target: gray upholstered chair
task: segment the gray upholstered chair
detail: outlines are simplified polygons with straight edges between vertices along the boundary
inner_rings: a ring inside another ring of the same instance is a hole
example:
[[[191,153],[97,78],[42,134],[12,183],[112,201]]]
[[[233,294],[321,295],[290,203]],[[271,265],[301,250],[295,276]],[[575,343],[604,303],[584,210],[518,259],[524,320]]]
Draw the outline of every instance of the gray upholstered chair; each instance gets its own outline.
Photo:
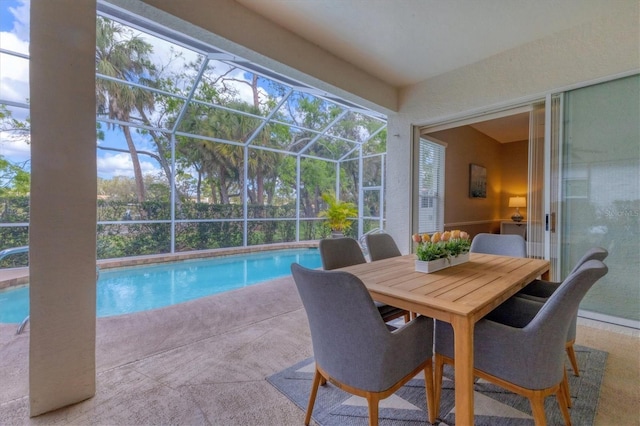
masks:
[[[315,372],[304,424],[309,424],[319,385],[327,380],[346,392],[366,398],[368,403],[370,425],[377,425],[379,401],[391,395],[420,372],[424,371],[427,404],[429,421],[434,423],[432,350],[433,340],[433,320],[422,315],[393,332],[389,331],[380,317],[371,297],[361,280],[348,272],[311,270],[294,263],[290,268],[308,318],[315,360]]]
[[[553,282],[538,279],[533,281],[516,294],[516,296],[544,303],[555,292],[562,282]],[[571,323],[567,336],[566,351],[571,363],[573,371],[575,376],[579,376],[579,369],[575,352],[574,346],[576,335],[577,315]],[[595,247],[588,250],[577,262],[569,275],[573,273],[584,263],[590,260],[597,260],[604,261],[608,255],[608,251],[600,247]]]
[[[592,260],[585,263],[566,279],[543,305],[538,302],[515,297],[506,301],[507,309],[498,309],[476,323],[474,331],[474,374],[479,377],[526,397],[530,400],[536,426],[546,425],[544,398],[555,393],[566,424],[570,424],[568,393],[564,363],[564,350],[568,328],[578,309],[580,301],[596,281],[607,273],[607,266],[599,260]],[[436,415],[438,410],[444,363],[453,364],[454,337],[452,327],[447,323],[437,321],[435,340],[435,379]]]
[[[384,233],[375,233],[373,234],[366,234],[365,239],[367,248],[368,248],[370,260],[374,261],[394,257],[402,255],[391,235]]]
[[[365,234],[365,243],[369,253],[369,257],[371,261],[381,260],[402,255],[395,242],[389,234],[383,233],[377,233],[373,234]],[[407,323],[411,318],[416,316],[416,314],[406,311],[401,311]]]
[[[340,238],[329,238],[320,240],[319,244],[319,248],[322,264],[324,270],[331,270],[359,264],[366,263],[366,260],[358,243],[355,239],[346,237]],[[388,305],[376,301],[375,303],[382,317],[385,322],[391,321],[397,318],[404,317],[406,322],[410,319],[408,311]]]
[[[324,270],[331,270],[359,264],[366,263],[365,257],[358,243],[355,239],[347,237],[339,238],[327,238],[319,241],[319,248],[322,264]]]
[[[539,301],[545,302],[562,283],[563,282],[554,282],[542,280],[534,280],[517,293],[517,296]],[[589,260],[597,260],[604,261],[608,255],[608,251],[601,247],[593,247],[586,252],[577,262],[569,274],[570,275],[574,272],[584,263]]]
[[[510,234],[498,234],[480,233],[473,237],[470,248],[470,252],[475,253],[481,253],[517,257],[526,257],[526,242],[522,236]]]

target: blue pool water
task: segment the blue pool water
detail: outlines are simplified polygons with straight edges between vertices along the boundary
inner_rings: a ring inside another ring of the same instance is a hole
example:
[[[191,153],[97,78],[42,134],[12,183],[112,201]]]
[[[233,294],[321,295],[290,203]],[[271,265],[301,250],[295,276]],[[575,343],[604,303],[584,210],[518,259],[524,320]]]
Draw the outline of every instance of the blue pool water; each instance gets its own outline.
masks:
[[[227,291],[290,275],[290,265],[294,262],[310,268],[317,268],[321,266],[321,260],[317,249],[290,249],[185,261],[154,265],[102,270],[97,285],[97,317],[103,317],[154,309]],[[0,291],[0,323],[20,323],[29,313],[29,292],[27,286]]]

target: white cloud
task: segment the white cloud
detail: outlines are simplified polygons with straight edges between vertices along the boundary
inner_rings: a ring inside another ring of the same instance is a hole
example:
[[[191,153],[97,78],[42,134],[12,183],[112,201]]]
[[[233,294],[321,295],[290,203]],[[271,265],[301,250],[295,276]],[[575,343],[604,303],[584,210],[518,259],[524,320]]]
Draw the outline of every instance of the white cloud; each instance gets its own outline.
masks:
[[[104,178],[110,178],[114,176],[134,177],[133,166],[130,154],[126,153],[117,153],[115,154],[107,154],[104,156],[97,158],[97,164],[98,176]],[[143,175],[156,175],[162,171],[157,164],[153,162],[147,161],[143,158],[140,158],[140,163]]]
[[[14,8],[9,8],[10,13],[14,16],[14,26],[11,32],[17,35],[20,40],[26,41],[28,46],[30,27],[30,0],[19,0],[20,5]],[[22,51],[22,53],[28,53],[28,48],[26,51]]]
[[[240,69],[236,69],[227,76],[229,78],[234,79],[234,81],[226,80],[225,85],[237,91],[237,97],[243,102],[253,105],[253,92],[251,86],[251,81],[245,77],[246,71]]]
[[[0,45],[3,49],[27,55],[29,54],[29,41],[22,39],[19,35],[13,32],[2,31],[4,32],[0,32]]]
[[[30,145],[27,143],[25,138],[15,138],[15,135],[9,134],[6,132],[0,132],[0,156],[1,156],[15,163],[21,163],[30,160]]]
[[[152,52],[150,55],[151,62],[156,65],[158,71],[162,73],[164,78],[168,75],[175,75],[187,70],[188,63],[195,62],[200,55],[196,52],[171,42],[127,26],[124,27],[130,28],[133,35],[141,38],[152,46]],[[178,81],[174,81],[180,89],[185,89],[184,85]]]
[[[9,100],[19,102],[26,102],[29,96],[29,60],[4,53],[0,55],[0,99]],[[13,16],[13,26],[11,30],[0,32],[0,45],[4,50],[16,52],[29,55],[29,1],[24,1],[17,7],[11,8],[7,8],[8,12]]]
[[[224,87],[235,92],[233,98],[249,105],[254,105],[253,94],[253,90],[251,84],[250,72],[240,68],[236,68],[230,71],[232,67],[228,64],[215,60],[209,62],[205,76],[211,81],[219,80],[215,83],[218,88]],[[268,92],[263,87],[258,87],[258,94],[260,102],[264,102],[269,96]]]
[[[0,60],[0,87],[1,99],[11,101],[22,103],[27,103],[29,96],[29,66],[28,61],[18,58],[3,54]]]

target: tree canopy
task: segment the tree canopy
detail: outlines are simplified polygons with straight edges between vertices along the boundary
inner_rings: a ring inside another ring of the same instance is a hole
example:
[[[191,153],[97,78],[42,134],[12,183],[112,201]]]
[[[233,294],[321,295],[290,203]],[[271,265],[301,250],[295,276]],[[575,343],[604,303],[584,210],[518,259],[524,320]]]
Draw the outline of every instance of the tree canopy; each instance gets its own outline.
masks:
[[[386,123],[383,117],[272,73],[254,68],[247,62],[215,50],[208,51],[183,45],[157,37],[103,16],[98,16],[96,22],[96,140],[98,152],[99,174],[98,178],[99,222],[189,220],[240,220],[223,224],[176,224],[175,239],[187,249],[239,244],[236,232],[251,232],[248,244],[295,239],[318,238],[323,231],[315,228],[314,222],[305,222],[299,231],[293,223],[254,222],[249,229],[243,229],[242,217],[252,219],[316,219],[327,206],[322,194],[335,193],[338,199],[358,204],[361,175],[368,179],[364,186],[379,186],[383,158],[374,156],[386,151]],[[153,225],[135,224],[145,230],[113,225],[99,225],[99,237],[130,235],[141,255],[142,232],[156,236],[147,241],[152,252],[167,251],[168,226],[160,223]],[[29,195],[30,178],[28,163],[18,163],[0,156],[0,197]],[[28,140],[30,123],[13,117],[0,97],[0,130],[5,138],[10,135]],[[121,243],[105,242],[98,247],[106,254],[128,252]],[[19,209],[21,220],[28,223],[28,204],[21,200]],[[364,201],[367,211],[380,211],[379,207],[368,208],[377,198],[367,196]],[[101,176],[101,162],[115,165]],[[226,241],[205,241],[221,234],[225,234]]]

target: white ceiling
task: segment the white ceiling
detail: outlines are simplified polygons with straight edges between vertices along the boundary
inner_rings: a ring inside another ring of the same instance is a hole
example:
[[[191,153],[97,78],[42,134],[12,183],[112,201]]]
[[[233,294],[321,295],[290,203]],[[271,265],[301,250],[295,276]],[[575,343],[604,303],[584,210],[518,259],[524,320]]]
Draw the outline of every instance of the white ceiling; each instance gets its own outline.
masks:
[[[400,87],[416,83],[437,75],[477,62],[502,52],[606,15],[616,3],[609,0],[353,0],[234,0],[255,12],[393,86]],[[528,140],[528,112],[513,115],[471,124],[475,129],[502,143]]]
[[[244,6],[365,71],[396,87],[413,84],[442,73],[474,63],[504,51],[594,19],[605,14],[615,6],[615,1],[605,0],[378,0],[235,0]]]
[[[478,122],[470,125],[472,127],[490,137],[502,143],[521,141],[529,139],[529,111],[490,120]]]

